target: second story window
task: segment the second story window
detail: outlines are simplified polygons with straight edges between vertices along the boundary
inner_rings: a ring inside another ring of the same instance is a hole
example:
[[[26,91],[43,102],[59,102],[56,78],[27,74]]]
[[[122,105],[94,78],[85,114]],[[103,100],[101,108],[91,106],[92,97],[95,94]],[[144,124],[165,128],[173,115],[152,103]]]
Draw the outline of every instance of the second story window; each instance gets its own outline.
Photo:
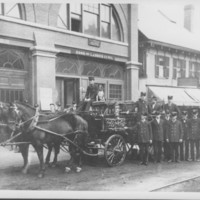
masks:
[[[21,15],[20,8],[19,4],[15,3],[0,3],[0,15],[2,15],[6,16],[20,19],[22,18]]]
[[[61,28],[90,35],[104,38],[111,39],[117,41],[122,41],[122,36],[119,21],[115,11],[113,7],[109,4],[82,4],[76,3],[78,4],[61,4],[61,5],[57,20],[57,25],[60,29]]]
[[[176,79],[182,77],[180,78],[184,78],[186,75],[186,61],[181,59],[173,59],[173,79]]]
[[[156,55],[155,58],[155,77],[158,78],[167,78],[168,80],[169,76],[169,57],[162,56]]]
[[[190,61],[189,64],[189,77],[196,78],[200,78],[200,63]]]

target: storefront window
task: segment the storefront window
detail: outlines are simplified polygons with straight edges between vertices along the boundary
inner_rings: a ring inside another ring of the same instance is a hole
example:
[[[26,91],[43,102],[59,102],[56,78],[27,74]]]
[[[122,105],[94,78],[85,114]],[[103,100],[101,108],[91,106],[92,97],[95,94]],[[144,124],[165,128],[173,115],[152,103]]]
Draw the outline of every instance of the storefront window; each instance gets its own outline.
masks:
[[[21,58],[18,55],[11,51],[3,51],[1,52],[0,53],[0,69],[3,68],[11,69],[20,70],[24,70],[24,65]]]
[[[1,3],[0,6],[0,14],[3,15],[16,18],[21,19],[21,15],[19,7],[19,5],[15,3]]]
[[[21,101],[21,103],[24,99],[24,90],[20,90],[4,89],[0,89],[0,101],[3,102],[14,102],[15,100],[17,101]]]
[[[109,87],[109,98],[111,99],[122,100],[122,85],[112,84],[110,84]]]
[[[105,38],[114,40],[119,41],[121,41],[120,28],[114,8],[109,4],[62,4],[59,13],[58,17],[57,26],[60,28],[64,28],[73,31],[83,33],[94,36],[99,36]]]

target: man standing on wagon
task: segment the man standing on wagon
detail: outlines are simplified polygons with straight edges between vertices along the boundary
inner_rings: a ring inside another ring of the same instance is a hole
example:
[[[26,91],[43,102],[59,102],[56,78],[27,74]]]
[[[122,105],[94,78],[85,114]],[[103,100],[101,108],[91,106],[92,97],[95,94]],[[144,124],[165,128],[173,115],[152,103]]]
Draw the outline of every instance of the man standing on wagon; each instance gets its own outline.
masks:
[[[138,117],[138,121],[140,120],[142,112],[143,113],[148,113],[148,107],[146,99],[146,94],[145,92],[141,92],[140,97],[138,101],[137,100],[135,110],[137,113]]]
[[[136,126],[138,142],[140,151],[140,157],[141,165],[146,165],[148,164],[149,150],[148,152],[149,146],[152,142],[152,131],[151,124],[146,120],[147,116],[147,113],[141,113],[141,118],[139,122],[138,122]]]
[[[84,111],[89,111],[90,107],[91,106],[93,101],[96,101],[96,99],[98,92],[98,86],[94,83],[94,79],[95,80],[93,76],[90,76],[89,79],[89,87],[88,85],[84,101],[81,104],[79,110]]]
[[[177,115],[180,116],[180,110],[176,104],[172,102],[173,98],[173,96],[168,96],[168,104],[167,102],[164,106],[164,111],[168,110],[170,113],[171,114],[173,112],[177,112]]]

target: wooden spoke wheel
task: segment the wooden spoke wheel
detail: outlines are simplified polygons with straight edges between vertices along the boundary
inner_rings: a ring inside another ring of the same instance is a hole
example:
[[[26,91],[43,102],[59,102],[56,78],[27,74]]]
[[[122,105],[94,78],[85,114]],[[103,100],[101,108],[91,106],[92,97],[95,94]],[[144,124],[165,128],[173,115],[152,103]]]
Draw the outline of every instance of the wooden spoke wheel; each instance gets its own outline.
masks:
[[[115,135],[110,136],[106,142],[105,145],[104,155],[107,162],[110,167],[119,165],[123,163],[125,159],[127,151],[126,150],[126,145],[124,140],[122,136],[120,135],[115,134]]]

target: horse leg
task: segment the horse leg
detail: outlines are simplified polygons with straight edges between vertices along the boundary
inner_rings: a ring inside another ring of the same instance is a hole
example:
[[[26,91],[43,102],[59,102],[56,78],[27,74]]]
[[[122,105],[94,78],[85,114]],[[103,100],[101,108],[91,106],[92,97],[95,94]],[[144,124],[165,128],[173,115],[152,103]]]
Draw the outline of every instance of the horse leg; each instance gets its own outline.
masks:
[[[60,151],[60,144],[55,144],[54,147],[55,152],[54,157],[53,164],[52,162],[52,167],[55,167],[57,163],[57,158]]]
[[[33,145],[35,146],[35,149],[37,153],[40,163],[40,168],[38,176],[39,178],[43,178],[44,176],[45,171],[45,167],[43,155],[43,145],[41,144],[37,145]]]
[[[28,174],[27,173],[29,166],[28,158],[29,148],[29,144],[25,144],[23,145],[19,145],[20,151],[22,155],[24,161],[24,165],[22,169],[22,173],[24,174]]]
[[[51,153],[53,148],[53,145],[51,144],[47,144],[48,148],[48,153],[47,154],[45,163],[48,165],[49,165]]]

